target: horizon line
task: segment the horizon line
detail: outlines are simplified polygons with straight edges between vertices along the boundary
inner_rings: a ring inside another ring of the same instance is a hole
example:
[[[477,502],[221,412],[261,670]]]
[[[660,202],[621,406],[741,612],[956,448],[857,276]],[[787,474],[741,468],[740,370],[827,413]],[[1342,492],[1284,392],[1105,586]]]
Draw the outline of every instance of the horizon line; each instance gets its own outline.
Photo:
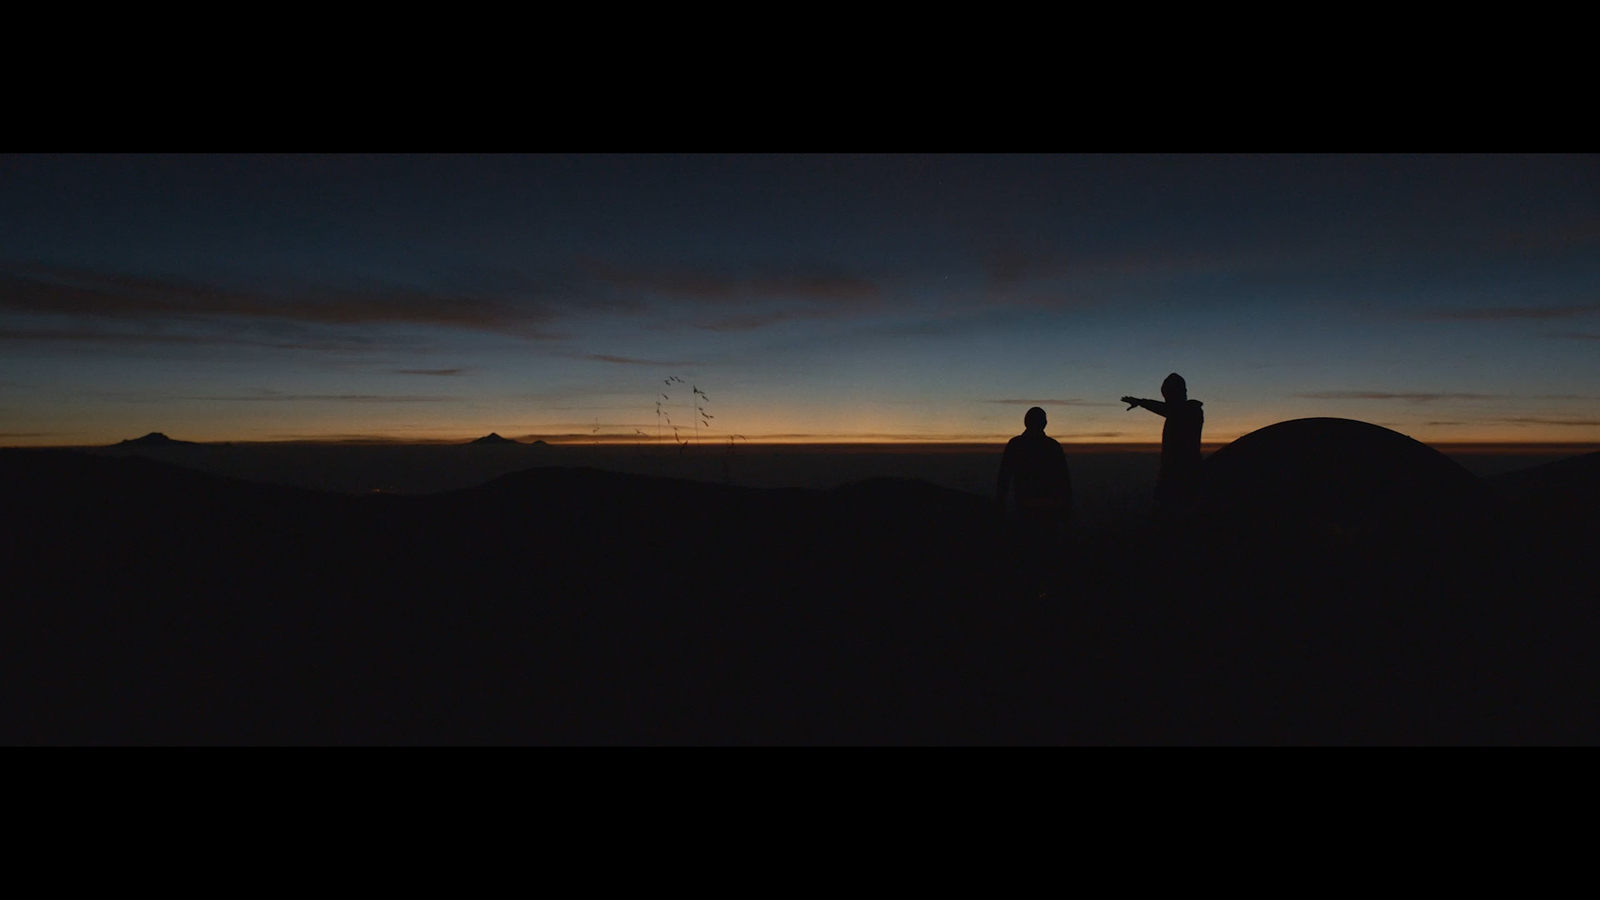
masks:
[[[711,441],[678,443],[624,438],[620,435],[604,436],[573,434],[544,435],[530,434],[505,439],[514,445],[577,448],[634,449],[654,453],[672,453],[697,451],[726,452],[729,447],[826,451],[918,450],[924,452],[955,452],[998,449],[1014,435],[992,437],[869,439],[841,437],[743,438],[732,444],[726,437]],[[174,443],[216,447],[243,445],[358,446],[470,446],[486,435],[470,438],[423,438],[376,435],[331,435],[232,440],[189,440],[173,437]],[[1600,451],[1600,441],[1551,441],[1459,440],[1432,442],[1418,441],[1445,453],[1584,453]],[[1058,439],[1067,452],[1159,452],[1162,442],[1068,439]],[[0,449],[44,449],[87,450],[117,448],[127,441],[105,443],[1,444]],[[1236,438],[1201,441],[1201,448],[1209,453],[1232,443]]]

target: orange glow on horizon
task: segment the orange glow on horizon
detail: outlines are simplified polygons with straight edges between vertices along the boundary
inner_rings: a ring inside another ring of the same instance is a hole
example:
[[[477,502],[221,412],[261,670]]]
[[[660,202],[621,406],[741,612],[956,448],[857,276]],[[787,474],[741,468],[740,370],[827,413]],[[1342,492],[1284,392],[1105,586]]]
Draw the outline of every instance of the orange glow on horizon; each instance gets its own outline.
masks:
[[[731,442],[733,452],[783,449],[798,452],[886,452],[959,453],[994,451],[1005,444],[1014,434],[918,437],[910,435],[879,436],[790,434],[786,435],[756,435]],[[652,453],[722,454],[730,449],[729,439],[702,437],[698,444],[691,438],[681,448],[669,439],[659,442],[634,435],[570,434],[518,434],[501,435],[526,447],[540,441],[552,447],[627,450]],[[490,432],[485,431],[466,435],[433,436],[328,434],[284,436],[280,438],[208,439],[168,433],[175,441],[207,445],[284,445],[465,446]],[[1600,441],[1551,440],[1506,440],[1502,439],[1433,441],[1418,440],[1446,454],[1500,454],[1577,455],[1600,451]],[[1148,441],[1137,441],[1091,438],[1058,438],[1068,453],[1159,452],[1160,444],[1158,431]],[[44,449],[54,448],[77,449],[115,446],[125,438],[65,441],[41,435],[34,439],[4,441],[0,447]],[[1201,449],[1208,454],[1230,443],[1239,436],[1208,436]]]

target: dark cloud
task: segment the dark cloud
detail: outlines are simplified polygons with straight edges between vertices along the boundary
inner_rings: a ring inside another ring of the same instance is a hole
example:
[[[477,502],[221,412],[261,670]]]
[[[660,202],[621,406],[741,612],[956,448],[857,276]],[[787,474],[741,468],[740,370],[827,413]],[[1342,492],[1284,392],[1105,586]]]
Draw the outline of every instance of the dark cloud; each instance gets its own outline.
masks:
[[[493,277],[458,272],[449,279],[461,289],[422,290],[408,287],[305,287],[282,291],[242,290],[185,279],[55,267],[15,266],[0,268],[0,313],[59,316],[133,324],[186,323],[189,327],[227,324],[234,331],[241,320],[261,325],[338,326],[417,325],[493,332],[531,340],[561,340],[567,336],[550,328],[557,319],[579,312],[644,313],[651,298],[729,306],[772,303],[797,304],[784,309],[738,313],[699,326],[714,331],[748,331],[790,319],[840,316],[880,304],[882,291],[877,282],[852,276],[818,273],[760,274],[744,277],[699,270],[625,269],[589,264],[576,275],[559,278],[522,278],[490,273]],[[67,340],[133,344],[232,343],[240,338],[76,328],[11,334],[11,339]],[[284,342],[248,341],[265,346],[280,346]]]
[[[835,303],[855,303],[875,301],[881,296],[881,288],[874,280],[854,276],[823,272],[779,273],[758,273],[747,277],[701,269],[658,267],[625,267],[586,259],[580,267],[584,274],[613,288],[703,302],[745,302],[757,300],[780,299]]]
[[[1600,418],[1541,417],[1509,417],[1496,420],[1495,421],[1514,424],[1531,424],[1578,427],[1600,427]]]
[[[224,288],[186,280],[46,267],[15,267],[0,271],[0,311],[130,321],[213,319],[217,318],[271,320],[328,325],[425,325],[497,332],[529,339],[547,339],[558,337],[544,329],[557,313],[548,306],[462,292],[375,288],[358,290],[326,287],[275,295]]]
[[[872,279],[824,271],[761,271],[738,273],[699,268],[622,266],[587,259],[579,264],[579,272],[615,303],[636,306],[650,301],[694,304],[704,308],[733,307],[739,311],[693,322],[696,328],[717,332],[742,332],[755,330],[786,321],[848,316],[880,308],[884,301],[883,288]]]
[[[0,341],[51,343],[84,343],[126,347],[149,346],[246,346],[279,349],[337,352],[361,352],[380,349],[379,344],[371,339],[349,336],[324,338],[304,337],[295,339],[249,338],[211,334],[194,334],[163,332],[122,332],[87,329],[28,329],[0,328]]]
[[[1560,332],[1547,334],[1546,337],[1565,340],[1592,341],[1600,341],[1600,333],[1576,332]]]
[[[662,367],[696,366],[700,364],[692,361],[670,361],[654,360],[605,354],[585,354],[578,358],[583,359],[617,364]]]
[[[1436,309],[1423,314],[1423,318],[1436,321],[1503,321],[1563,319],[1600,313],[1600,303],[1544,306],[1520,307],[1489,307],[1458,309]]]
[[[69,342],[115,344],[191,344],[246,343],[238,340],[186,334],[103,332],[90,330],[68,329],[22,329],[0,328],[0,340],[20,342]]]
[[[1282,265],[1290,257],[1276,253],[1222,253],[1204,249],[1188,250],[1164,248],[1104,249],[1095,253],[1032,252],[1015,248],[997,248],[982,254],[982,267],[990,285],[999,291],[1009,291],[1026,281],[1081,278],[1169,276],[1228,271],[1242,271]]]
[[[980,402],[995,404],[1021,406],[1044,406],[1049,405],[1087,407],[1106,407],[1119,405],[1114,403],[1090,401],[1075,398],[1071,399],[988,399]]]
[[[456,401],[460,398],[435,396],[401,395],[327,394],[287,394],[272,392],[265,392],[260,394],[197,396],[185,397],[180,399],[195,400],[237,402],[340,402],[363,403],[427,403]]]
[[[968,322],[953,320],[941,321],[933,320],[916,321],[879,324],[864,333],[891,337],[910,336],[915,337],[928,336],[932,337],[969,334],[973,328]]]
[[[1434,393],[1412,392],[1328,391],[1301,393],[1290,395],[1298,398],[1319,399],[1398,400],[1415,403],[1423,403],[1444,400],[1475,400],[1494,399],[1495,395],[1461,392],[1444,392]]]
[[[773,310],[765,312],[731,315],[700,323],[695,327],[714,332],[739,332],[750,331],[787,321],[830,319],[854,314],[862,310],[849,307],[818,307],[814,306]]]
[[[306,443],[349,443],[372,444],[436,444],[459,443],[457,439],[432,439],[424,437],[398,437],[385,435],[337,434],[277,434],[267,436],[271,440]]]
[[[399,369],[393,370],[399,374],[429,376],[456,376],[461,375],[470,370],[466,368],[444,368],[442,369]]]
[[[1559,251],[1600,246],[1600,221],[1591,218],[1577,223],[1519,229],[1508,229],[1500,234],[1500,243],[1504,246],[1517,249],[1537,251]]]
[[[987,436],[967,434],[876,433],[866,433],[841,435],[837,433],[771,433],[767,434],[758,434],[746,439],[758,442],[771,441],[801,443],[812,441],[822,444],[872,443],[876,442],[893,443],[987,443],[1002,442],[1011,435],[996,434]],[[719,435],[718,440],[726,440],[726,435]]]
[[[612,387],[591,384],[589,385],[573,385],[560,390],[523,392],[507,395],[506,399],[522,400],[540,404],[548,404],[580,402],[587,404],[597,402],[588,398],[637,398],[640,392],[632,390],[620,391]]]
[[[717,332],[739,332],[755,330],[785,321],[809,317],[798,311],[775,311],[766,313],[731,316],[700,324],[701,329]]]

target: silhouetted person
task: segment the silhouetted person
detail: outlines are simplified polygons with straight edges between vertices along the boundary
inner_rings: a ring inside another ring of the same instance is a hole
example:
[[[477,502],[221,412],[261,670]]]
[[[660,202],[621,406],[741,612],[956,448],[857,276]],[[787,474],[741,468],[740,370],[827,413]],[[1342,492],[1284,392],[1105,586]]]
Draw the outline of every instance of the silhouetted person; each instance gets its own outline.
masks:
[[[1173,372],[1164,381],[1161,389],[1164,401],[1159,401],[1123,396],[1122,401],[1131,405],[1127,408],[1143,407],[1164,417],[1160,470],[1154,498],[1165,515],[1190,509],[1197,493],[1200,472],[1201,456],[1200,444],[1204,420],[1201,401],[1188,399],[1185,379]]]
[[[997,482],[997,502],[1000,515],[1004,514],[1009,493],[1015,496],[1018,548],[1022,556],[1022,566],[1034,589],[1042,598],[1058,550],[1057,543],[1063,526],[1070,517],[1072,500],[1070,476],[1062,446],[1043,432],[1048,419],[1043,408],[1033,407],[1025,415],[1025,432],[1009,441],[1003,454]]]

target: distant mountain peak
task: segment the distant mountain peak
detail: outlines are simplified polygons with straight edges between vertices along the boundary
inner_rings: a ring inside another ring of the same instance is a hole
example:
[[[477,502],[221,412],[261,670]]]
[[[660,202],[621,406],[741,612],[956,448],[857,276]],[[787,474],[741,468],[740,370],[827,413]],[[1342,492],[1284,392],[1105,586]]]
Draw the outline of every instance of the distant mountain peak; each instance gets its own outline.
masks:
[[[129,439],[121,441],[118,446],[167,446],[193,444],[195,442],[174,440],[159,432],[152,432],[144,436],[136,439]]]
[[[501,436],[496,433],[490,433],[490,434],[472,441],[471,444],[517,444],[518,442]]]

